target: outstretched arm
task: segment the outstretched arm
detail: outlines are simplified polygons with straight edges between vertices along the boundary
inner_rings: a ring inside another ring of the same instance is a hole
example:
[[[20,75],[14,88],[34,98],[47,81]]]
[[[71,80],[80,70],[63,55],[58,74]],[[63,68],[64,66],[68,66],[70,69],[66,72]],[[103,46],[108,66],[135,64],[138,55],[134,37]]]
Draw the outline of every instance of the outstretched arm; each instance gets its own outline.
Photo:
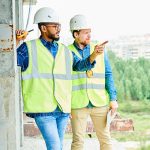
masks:
[[[95,61],[97,57],[97,56],[102,54],[104,51],[104,43],[100,45],[96,45],[93,52],[90,56],[85,59],[81,59],[77,56],[76,55],[73,51],[72,53],[73,53],[74,64],[73,62],[73,70],[76,71],[85,71],[90,70],[95,66],[93,65],[97,62]]]
[[[89,57],[85,59],[81,59],[73,52],[72,51],[73,57],[73,70],[76,71],[85,71],[90,70],[95,66],[93,65],[97,62],[93,61],[91,64],[90,59]]]

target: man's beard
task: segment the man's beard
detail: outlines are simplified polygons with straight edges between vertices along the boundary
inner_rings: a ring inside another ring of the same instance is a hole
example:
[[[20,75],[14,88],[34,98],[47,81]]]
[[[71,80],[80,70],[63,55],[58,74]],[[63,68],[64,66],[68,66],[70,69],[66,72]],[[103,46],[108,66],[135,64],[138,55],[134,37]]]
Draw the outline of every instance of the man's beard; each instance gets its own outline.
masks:
[[[60,37],[54,39],[55,41],[59,41]]]
[[[52,41],[57,41],[61,38],[59,37],[55,37],[55,35],[54,34],[50,34],[48,37],[48,38],[54,40]]]
[[[84,46],[87,46],[90,42],[85,41],[83,42],[80,43]]]

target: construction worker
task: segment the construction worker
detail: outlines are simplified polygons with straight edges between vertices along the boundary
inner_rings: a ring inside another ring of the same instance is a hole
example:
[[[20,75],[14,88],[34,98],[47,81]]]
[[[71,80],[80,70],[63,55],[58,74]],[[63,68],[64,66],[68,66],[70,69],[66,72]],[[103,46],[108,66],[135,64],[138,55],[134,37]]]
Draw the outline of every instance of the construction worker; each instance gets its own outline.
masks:
[[[73,139],[71,147],[72,150],[83,150],[84,142],[84,138],[86,130],[86,127],[88,116],[90,116],[93,123],[96,134],[100,144],[100,150],[112,150],[111,138],[110,135],[109,128],[106,127],[106,119],[108,111],[110,108],[113,115],[116,111],[118,106],[117,102],[116,91],[114,84],[112,73],[108,58],[105,50],[104,49],[106,42],[102,44],[93,42],[91,42],[91,28],[88,23],[86,17],[83,15],[75,15],[70,21],[70,28],[72,35],[74,39],[74,43],[68,46],[69,49],[82,59],[88,58],[95,48],[100,48],[101,53],[96,59],[96,63],[94,68],[90,70],[82,72],[73,72],[72,79],[73,80],[72,97],[71,108],[72,106],[71,114],[72,118],[71,119],[72,128],[73,132]]]
[[[34,17],[34,23],[38,24],[39,29],[41,33],[40,38],[23,43],[17,50],[18,65],[21,66],[22,76],[22,91],[24,102],[24,112],[30,117],[34,118],[37,125],[44,139],[46,144],[47,150],[62,150],[62,146],[65,129],[68,121],[69,115],[71,111],[71,102],[72,78],[71,74],[72,72],[72,68],[76,71],[82,71],[89,70],[94,67],[94,60],[100,53],[98,49],[95,50],[92,55],[84,60],[80,59],[65,46],[59,42],[60,24],[58,16],[54,10],[45,6],[37,11]],[[20,30],[16,30],[16,40],[17,44],[27,36],[26,31]]]

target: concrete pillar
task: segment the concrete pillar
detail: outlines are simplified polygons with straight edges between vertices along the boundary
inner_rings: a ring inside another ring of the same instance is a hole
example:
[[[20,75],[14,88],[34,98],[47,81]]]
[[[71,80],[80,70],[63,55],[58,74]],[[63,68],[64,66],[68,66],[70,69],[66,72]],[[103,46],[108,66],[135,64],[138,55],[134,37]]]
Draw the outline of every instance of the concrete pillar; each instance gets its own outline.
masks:
[[[0,150],[19,150],[20,148],[20,118],[19,97],[19,85],[18,74],[16,54],[15,37],[15,28],[20,26],[19,11],[21,10],[22,6],[21,4],[22,0],[0,0]]]

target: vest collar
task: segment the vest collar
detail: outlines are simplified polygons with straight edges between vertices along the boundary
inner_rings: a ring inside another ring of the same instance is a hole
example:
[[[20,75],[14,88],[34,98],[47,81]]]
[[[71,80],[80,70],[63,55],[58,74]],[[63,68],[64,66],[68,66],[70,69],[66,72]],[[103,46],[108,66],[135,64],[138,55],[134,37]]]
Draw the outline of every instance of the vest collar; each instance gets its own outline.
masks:
[[[46,48],[48,45],[56,47],[57,45],[58,47],[58,43],[55,41],[50,42],[45,40],[41,35],[40,38],[39,38],[42,43]]]

